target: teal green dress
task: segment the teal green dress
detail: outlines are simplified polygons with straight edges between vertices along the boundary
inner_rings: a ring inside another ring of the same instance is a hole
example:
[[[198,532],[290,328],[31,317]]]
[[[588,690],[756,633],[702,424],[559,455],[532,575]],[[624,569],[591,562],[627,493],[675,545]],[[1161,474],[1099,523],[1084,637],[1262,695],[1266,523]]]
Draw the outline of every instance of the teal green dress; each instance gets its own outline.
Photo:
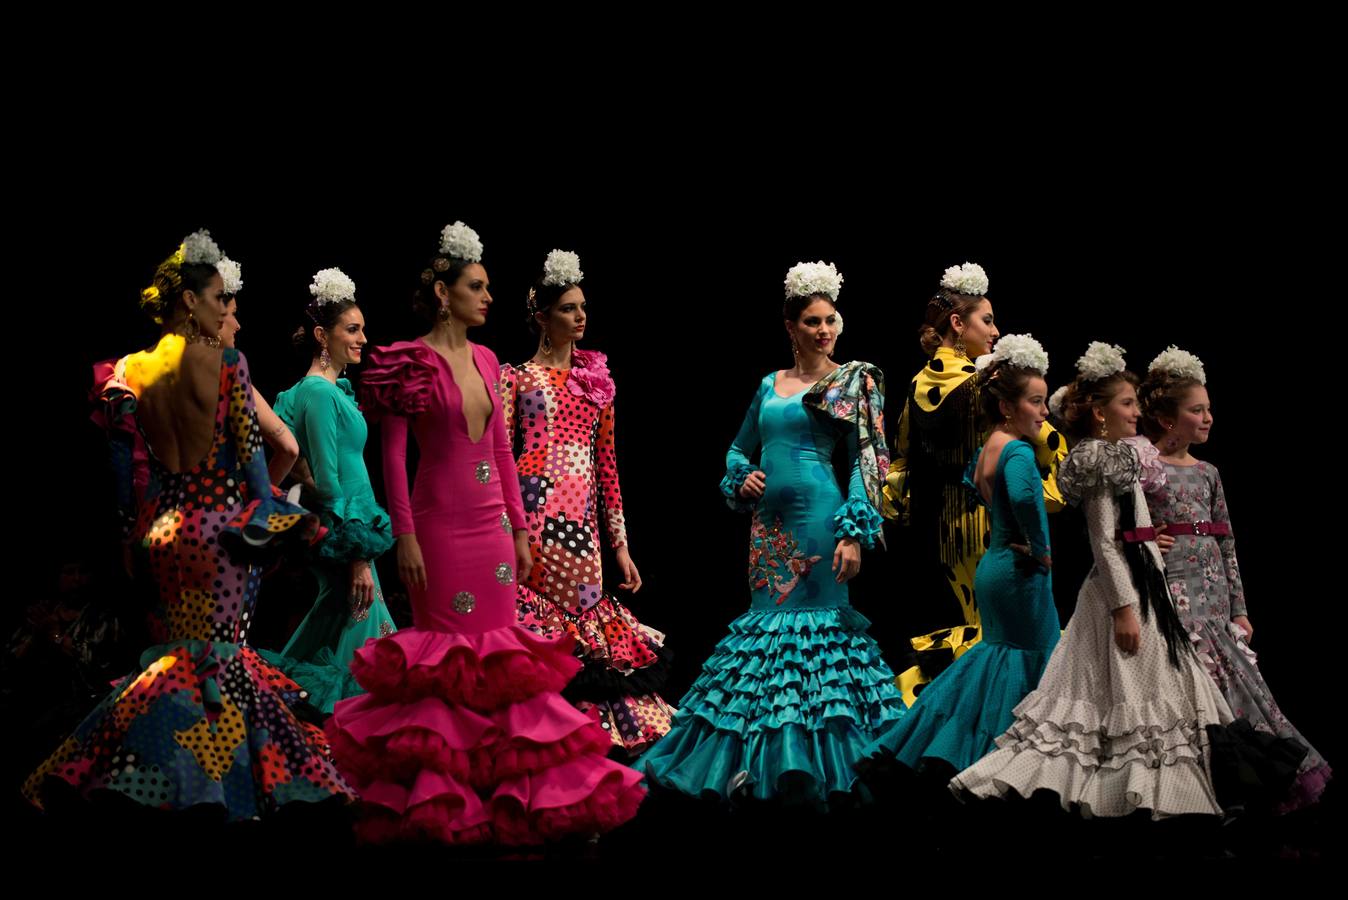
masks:
[[[880,371],[865,363],[848,363],[805,392],[782,398],[775,390],[776,373],[762,379],[727,458],[727,474],[720,487],[732,508],[751,513],[748,571],[751,609],[734,620],[679,706],[671,731],[637,762],[653,783],[693,796],[723,799],[745,795],[821,807],[850,790],[853,764],[878,731],[902,717],[905,709],[891,670],[866,632],[870,622],[850,605],[847,585],[836,582],[831,566],[838,539],[853,536],[869,547],[882,539],[878,502],[887,460],[882,422],[883,390]],[[766,493],[754,504],[737,495],[746,476],[757,468],[766,473]],[[846,442],[851,473],[844,494],[830,462],[839,441]],[[693,584],[695,592],[715,588]]]
[[[961,771],[994,749],[994,740],[1014,723],[1013,708],[1036,687],[1061,632],[1053,599],[1050,571],[1037,560],[1050,554],[1042,480],[1031,445],[1020,439],[1006,444],[997,463],[989,512],[991,522],[989,547],[980,560],[975,573],[975,590],[982,616],[983,638],[926,686],[904,718],[866,749],[866,759],[856,766],[863,779],[871,783],[893,773],[893,761],[915,770],[925,760],[940,760]],[[964,479],[972,503],[983,500],[972,482],[982,450],[975,452]],[[1035,560],[1013,549],[1011,544],[1029,545]]]
[[[312,506],[330,532],[318,546],[312,568],[319,586],[314,605],[280,654],[262,650],[262,654],[308,691],[311,704],[330,715],[336,701],[363,693],[348,669],[352,656],[369,639],[392,634],[396,629],[385,605],[374,561],[392,546],[393,540],[389,517],[376,501],[363,456],[368,430],[348,379],[338,379],[335,384],[320,376],[307,376],[276,397],[275,412],[294,433],[311,470],[318,495]],[[357,559],[371,561],[376,598],[362,620],[353,619],[349,592],[350,564]]]

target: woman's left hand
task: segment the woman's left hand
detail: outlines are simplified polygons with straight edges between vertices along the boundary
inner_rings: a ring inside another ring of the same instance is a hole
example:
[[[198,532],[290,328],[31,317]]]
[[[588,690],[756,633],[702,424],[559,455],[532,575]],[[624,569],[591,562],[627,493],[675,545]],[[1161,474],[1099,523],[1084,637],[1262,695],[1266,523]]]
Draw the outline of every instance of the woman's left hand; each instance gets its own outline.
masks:
[[[527,530],[522,529],[513,531],[516,564],[516,583],[523,583],[528,577],[533,565],[533,558],[531,549],[529,545],[529,534]]]
[[[623,580],[619,585],[620,588],[636,593],[642,585],[642,580],[638,570],[631,558],[627,545],[624,544],[615,551],[616,558]]]
[[[356,560],[350,564],[350,596],[351,612],[353,620],[359,622],[366,619],[373,602],[375,590],[371,562],[363,560]]]
[[[1242,615],[1233,617],[1231,621],[1237,625],[1245,632],[1247,643],[1252,640],[1253,632],[1253,628],[1247,616]]]
[[[860,544],[855,538],[843,538],[838,541],[833,558],[832,569],[836,574],[835,580],[839,583],[845,583],[857,575],[860,567]]]

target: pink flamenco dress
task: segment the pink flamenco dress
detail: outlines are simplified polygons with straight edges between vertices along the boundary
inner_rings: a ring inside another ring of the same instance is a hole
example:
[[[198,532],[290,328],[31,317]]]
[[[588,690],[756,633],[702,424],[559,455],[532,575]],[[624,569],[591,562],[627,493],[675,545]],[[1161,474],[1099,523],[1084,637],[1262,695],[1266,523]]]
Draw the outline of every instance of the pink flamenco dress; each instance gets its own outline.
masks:
[[[373,349],[362,380],[363,406],[370,419],[381,422],[385,481],[395,536],[415,532],[425,564],[426,588],[410,587],[414,627],[366,643],[351,662],[352,673],[368,694],[338,702],[327,727],[338,766],[363,798],[358,834],[364,841],[431,840],[450,844],[487,843],[532,845],[574,834],[589,835],[614,828],[632,817],[645,794],[638,773],[605,758],[611,742],[594,715],[576,710],[559,693],[580,668],[569,637],[545,638],[517,624],[513,530],[527,527],[499,398],[491,392],[493,411],[484,433],[475,441],[468,433],[462,395],[443,356],[416,340]],[[473,359],[486,387],[499,383],[499,364],[489,349],[472,344]],[[406,454],[409,427],[421,451],[410,499],[407,488]]]

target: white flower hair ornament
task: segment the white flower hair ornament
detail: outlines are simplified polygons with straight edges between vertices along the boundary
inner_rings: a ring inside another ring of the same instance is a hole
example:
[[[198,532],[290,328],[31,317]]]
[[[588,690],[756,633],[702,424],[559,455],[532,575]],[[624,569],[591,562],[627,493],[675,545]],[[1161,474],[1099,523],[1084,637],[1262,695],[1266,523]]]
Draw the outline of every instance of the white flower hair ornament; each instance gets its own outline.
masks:
[[[456,221],[442,229],[439,251],[441,255],[474,263],[480,262],[483,254],[483,245],[478,233],[461,221]]]
[[[187,236],[182,242],[183,264],[203,264],[215,266],[221,259],[223,255],[217,243],[212,239],[208,230],[202,229]]]
[[[575,252],[554,249],[549,253],[544,262],[542,284],[551,286],[578,285],[583,278],[579,257]]]
[[[1063,385],[1053,392],[1048,399],[1048,406],[1051,413],[1057,417],[1061,418],[1063,414],[1068,385]]]
[[[1077,372],[1085,381],[1099,381],[1126,370],[1123,347],[1093,340],[1088,346],[1087,351],[1077,360]]]
[[[236,294],[243,288],[243,282],[241,274],[241,264],[223,256],[216,264],[216,268],[223,281],[223,291],[227,296]]]
[[[327,268],[316,273],[309,288],[315,306],[347,300],[354,301],[356,286],[353,280],[338,268]]]
[[[807,297],[817,294],[826,296],[836,303],[844,279],[833,264],[820,261],[811,263],[801,262],[792,267],[787,273],[785,280],[785,294],[786,298],[797,297]]]
[[[1021,335],[1005,335],[998,340],[992,353],[979,357],[975,364],[980,371],[992,362],[1030,369],[1037,372],[1042,376],[1047,373],[1049,364],[1048,355],[1039,342],[1029,334]],[[987,363],[982,362],[985,356],[989,358]]]
[[[974,296],[982,296],[986,294],[989,283],[987,274],[980,264],[966,262],[960,266],[953,266],[946,269],[941,280],[941,287],[959,293]]]
[[[1191,378],[1197,380],[1199,384],[1206,385],[1206,374],[1201,360],[1195,355],[1171,345],[1151,362],[1148,368],[1148,373],[1160,371],[1176,377]]]

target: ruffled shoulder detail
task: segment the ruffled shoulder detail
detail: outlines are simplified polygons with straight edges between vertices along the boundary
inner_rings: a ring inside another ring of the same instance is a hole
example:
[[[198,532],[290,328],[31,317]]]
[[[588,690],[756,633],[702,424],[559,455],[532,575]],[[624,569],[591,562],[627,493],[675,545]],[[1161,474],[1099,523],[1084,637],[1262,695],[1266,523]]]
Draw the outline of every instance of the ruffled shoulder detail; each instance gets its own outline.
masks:
[[[139,401],[135,391],[126,383],[121,359],[112,359],[93,364],[93,385],[89,396],[95,408],[90,418],[101,428],[135,432],[134,416]]]
[[[1057,480],[1063,495],[1071,504],[1079,505],[1088,495],[1106,489],[1115,495],[1125,494],[1140,477],[1141,464],[1135,449],[1127,443],[1114,443],[1092,438],[1083,441],[1074,447],[1060,467]]]
[[[572,354],[572,367],[568,374],[566,385],[569,392],[576,396],[582,397],[602,408],[612,403],[616,392],[616,387],[607,366],[607,356],[600,351],[576,349]]]
[[[1160,450],[1142,434],[1122,439],[1121,443],[1131,446],[1138,457],[1140,466],[1140,479],[1144,492],[1151,494],[1161,493],[1167,483],[1167,475],[1165,466],[1160,457]]]
[[[874,508],[876,521],[883,506],[883,488],[890,464],[888,445],[884,429],[884,373],[872,364],[857,360],[841,365],[807,390],[802,401],[804,406],[825,414],[849,429],[855,429],[861,476],[870,505]],[[877,530],[871,536],[883,546],[883,533]],[[870,516],[865,516],[864,530],[870,533]]]
[[[383,347],[374,347],[367,351],[367,361],[361,380],[361,405],[370,421],[377,421],[385,415],[413,416],[425,411],[429,405],[436,373],[435,351],[419,341],[399,342]]]

